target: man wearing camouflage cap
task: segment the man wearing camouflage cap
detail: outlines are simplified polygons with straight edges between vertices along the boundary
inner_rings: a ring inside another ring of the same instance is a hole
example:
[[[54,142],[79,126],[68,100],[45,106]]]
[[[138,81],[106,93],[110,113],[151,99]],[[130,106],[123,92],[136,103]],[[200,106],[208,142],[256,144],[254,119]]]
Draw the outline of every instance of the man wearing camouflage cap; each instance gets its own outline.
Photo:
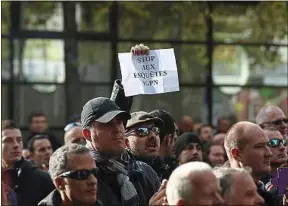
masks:
[[[139,111],[140,112],[135,112],[131,114],[131,119],[127,122],[125,135],[127,148],[134,155],[137,160],[142,161],[146,163],[152,167],[156,172],[160,180],[166,178],[171,174],[167,175],[166,166],[160,158],[159,156],[160,144],[160,139],[159,134],[163,126],[163,121],[160,119],[151,115],[147,112]]]

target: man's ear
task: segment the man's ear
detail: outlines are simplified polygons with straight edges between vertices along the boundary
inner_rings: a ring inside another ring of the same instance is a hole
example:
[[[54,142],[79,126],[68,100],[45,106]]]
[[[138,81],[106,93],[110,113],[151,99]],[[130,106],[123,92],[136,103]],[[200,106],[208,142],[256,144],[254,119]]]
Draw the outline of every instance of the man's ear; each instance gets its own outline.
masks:
[[[242,161],[241,160],[241,157],[239,153],[239,149],[237,148],[233,148],[231,151],[232,157],[238,162]]]
[[[64,180],[62,178],[58,177],[54,178],[54,181],[53,181],[56,188],[56,189],[61,190],[65,189],[64,188]]]
[[[163,140],[162,144],[166,147],[170,147],[172,143],[171,139],[172,141],[172,135],[166,135]]]
[[[82,132],[83,135],[86,140],[90,142],[92,141],[91,138],[91,133],[89,129],[83,129]]]

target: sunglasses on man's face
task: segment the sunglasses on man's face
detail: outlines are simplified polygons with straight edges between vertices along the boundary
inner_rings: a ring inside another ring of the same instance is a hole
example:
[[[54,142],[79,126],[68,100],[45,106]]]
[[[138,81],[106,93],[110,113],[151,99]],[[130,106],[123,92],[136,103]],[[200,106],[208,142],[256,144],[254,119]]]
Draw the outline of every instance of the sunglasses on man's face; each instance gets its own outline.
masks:
[[[126,136],[130,134],[135,133],[137,136],[142,137],[148,136],[150,131],[152,131],[155,135],[159,135],[160,131],[160,129],[158,127],[154,126],[152,127],[144,127],[138,128],[134,130],[130,131],[127,134],[126,132]]]
[[[274,138],[269,141],[269,146],[272,147],[276,147],[280,146],[281,142],[284,146],[287,146],[287,140],[285,139],[281,140],[277,138]]]
[[[81,127],[81,123],[77,122],[72,122],[74,123],[71,123],[65,126],[64,131],[67,132],[71,130],[72,128],[77,127]]]
[[[274,124],[272,125],[277,125],[278,126],[284,124],[288,124],[288,119],[278,119],[280,120],[271,121],[270,123]],[[267,123],[269,123],[268,121]]]
[[[91,174],[97,178],[99,171],[99,169],[98,168],[94,168],[90,170],[86,169],[82,169],[78,170],[70,171],[65,172],[58,176],[60,177],[64,177],[72,179],[81,180],[87,180],[88,178]]]

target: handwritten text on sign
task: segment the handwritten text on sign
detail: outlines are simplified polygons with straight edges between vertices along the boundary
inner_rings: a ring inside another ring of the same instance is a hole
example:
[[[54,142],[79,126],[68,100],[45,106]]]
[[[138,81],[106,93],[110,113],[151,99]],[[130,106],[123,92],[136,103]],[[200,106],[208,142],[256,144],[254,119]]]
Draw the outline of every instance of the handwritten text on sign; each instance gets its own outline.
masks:
[[[161,50],[151,50],[149,55],[135,56],[130,53],[122,53],[118,54],[119,59],[121,68],[122,78],[122,82],[126,96],[131,96],[139,94],[155,94],[171,92],[175,91],[179,91],[179,83],[178,78],[177,67],[174,53],[174,49],[163,49]]]

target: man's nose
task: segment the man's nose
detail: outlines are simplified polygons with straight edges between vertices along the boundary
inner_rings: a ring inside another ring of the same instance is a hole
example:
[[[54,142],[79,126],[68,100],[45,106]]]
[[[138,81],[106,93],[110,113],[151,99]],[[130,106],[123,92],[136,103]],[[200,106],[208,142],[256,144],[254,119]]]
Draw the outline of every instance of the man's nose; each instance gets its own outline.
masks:
[[[269,147],[267,145],[266,149],[267,147],[267,150],[265,154],[266,157],[270,157],[270,159],[273,155]]]
[[[97,184],[97,179],[94,175],[90,174],[88,178],[89,185],[90,184]]]
[[[285,150],[286,146],[283,146],[285,145],[281,142],[279,146],[279,150],[281,151]]]
[[[157,137],[157,135],[152,131],[150,131],[148,135],[148,139],[156,139]]]
[[[20,145],[21,143],[17,141],[14,141],[14,143],[13,147],[15,148],[20,147]]]

